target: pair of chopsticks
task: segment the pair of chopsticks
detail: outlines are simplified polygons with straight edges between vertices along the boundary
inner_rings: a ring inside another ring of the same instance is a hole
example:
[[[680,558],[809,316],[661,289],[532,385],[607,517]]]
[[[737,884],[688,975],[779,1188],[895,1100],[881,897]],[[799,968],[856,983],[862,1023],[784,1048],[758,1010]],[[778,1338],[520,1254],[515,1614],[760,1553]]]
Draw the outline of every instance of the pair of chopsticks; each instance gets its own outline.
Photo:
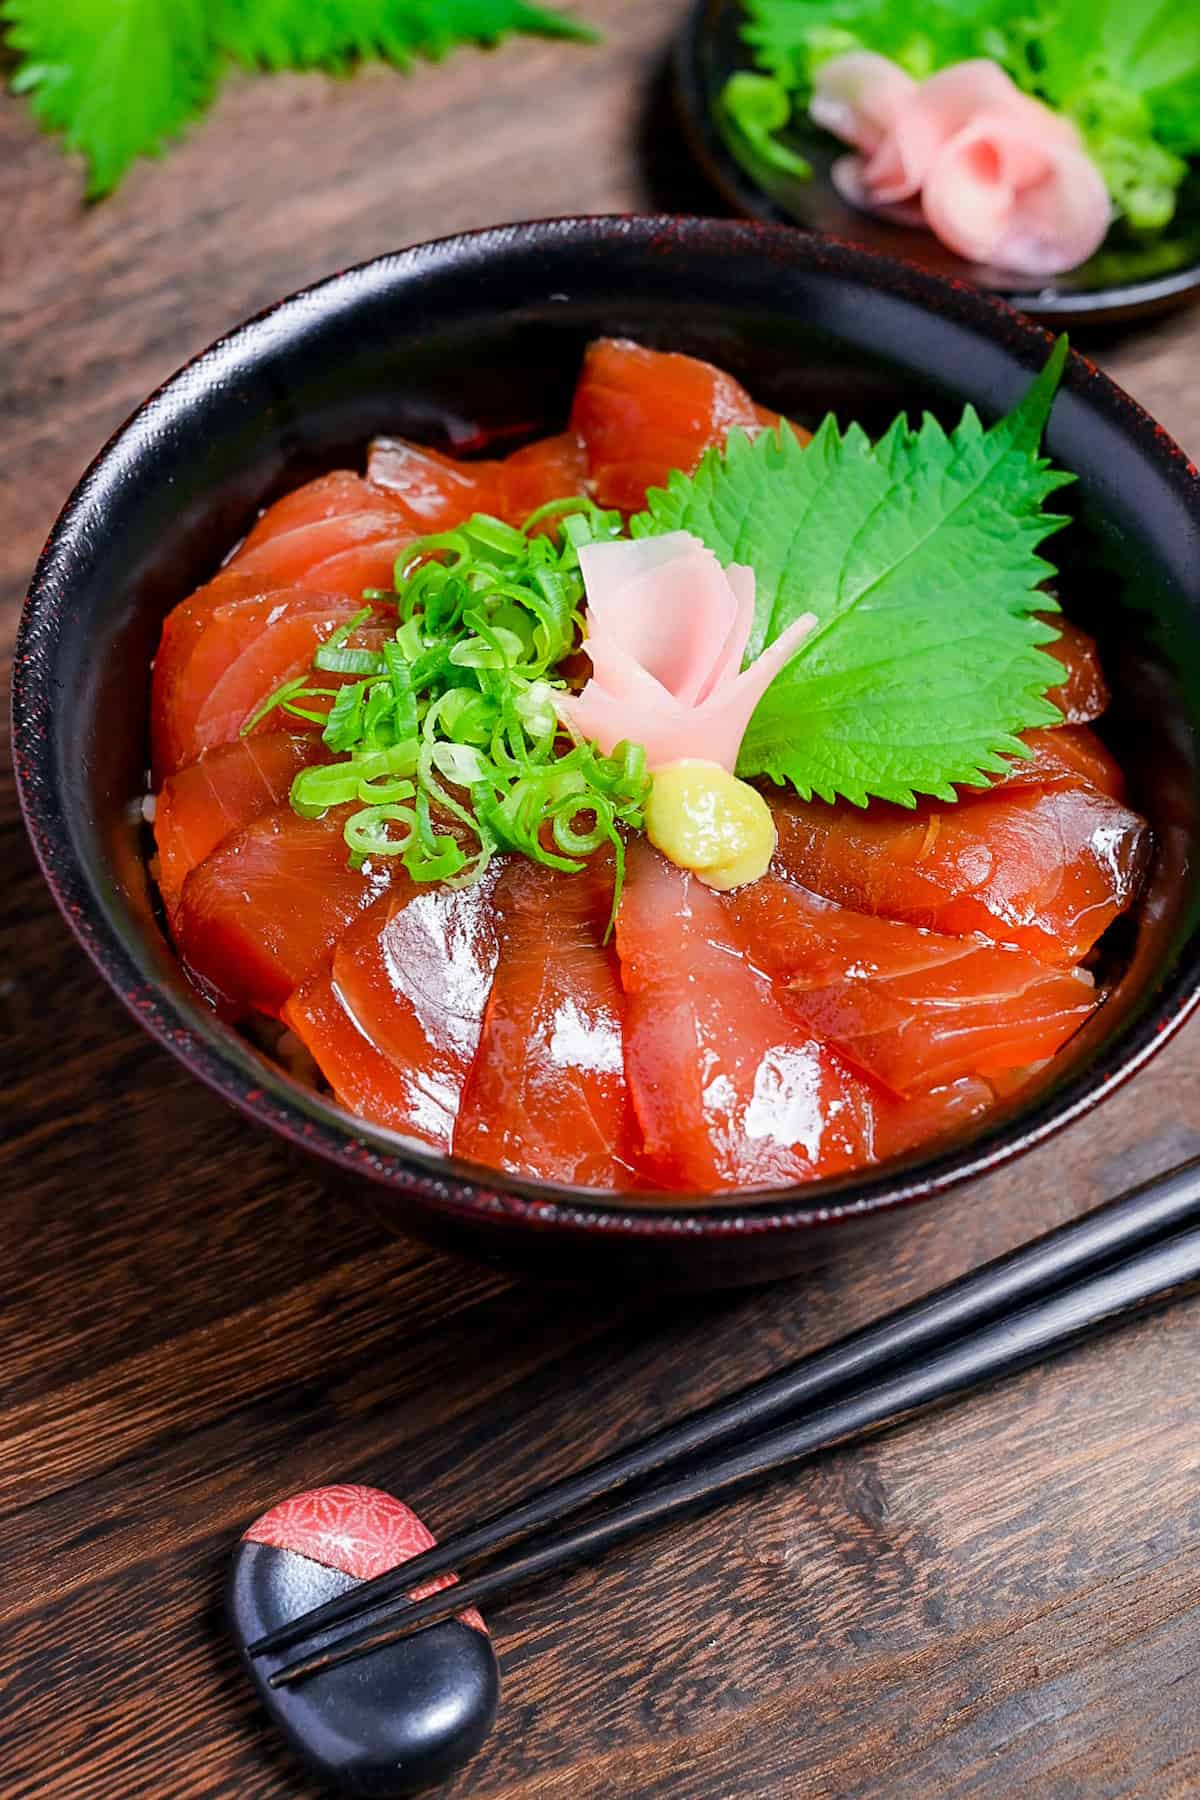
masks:
[[[308,1642],[308,1650],[270,1674],[271,1686],[283,1686],[364,1655],[611,1547],[654,1524],[723,1496],[786,1465],[964,1394],[1072,1346],[1089,1334],[1200,1285],[1200,1161],[1199,1157],[766,1378],[552,1484],[393,1569],[296,1618],[247,1647],[252,1658]],[[407,1599],[411,1590],[450,1570],[461,1574],[482,1563],[483,1570],[418,1602]],[[561,1529],[575,1514],[653,1476],[658,1480]]]

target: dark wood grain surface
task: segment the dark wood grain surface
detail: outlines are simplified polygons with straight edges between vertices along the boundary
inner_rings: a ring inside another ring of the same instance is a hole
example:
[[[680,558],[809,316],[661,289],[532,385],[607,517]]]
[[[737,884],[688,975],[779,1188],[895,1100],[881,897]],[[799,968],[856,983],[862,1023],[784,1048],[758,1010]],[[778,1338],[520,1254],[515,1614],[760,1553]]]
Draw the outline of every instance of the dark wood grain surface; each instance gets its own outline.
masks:
[[[1094,1117],[1015,1167],[914,1218],[901,1256],[882,1267],[867,1243],[810,1278],[758,1293],[686,1299],[561,1293],[468,1268],[381,1231],[309,1182],[145,1038],[83,961],[36,875],[4,777],[0,974],[3,1389],[0,1393],[0,1792],[6,1800],[308,1796],[311,1790],[263,1726],[222,1631],[218,1590],[237,1531],[273,1499],[329,1478],[364,1478],[404,1494],[440,1529],[989,1257],[1200,1147],[1200,1024]],[[751,1796],[1177,1796],[1200,1790],[1200,1306],[1183,1307],[941,1416],[913,1425],[493,1614],[505,1693],[494,1737],[448,1792],[491,1800],[737,1800]],[[0,99],[0,632],[7,655],[24,585],[48,525],[82,465],[130,408],[184,358],[248,312],[329,269],[436,233],[511,217],[662,205],[702,211],[707,199],[675,139],[661,64],[682,0],[588,0],[608,36],[602,49],[526,43],[456,58],[407,82],[379,68],[342,83],[317,77],[230,81],[211,115],[165,163],[143,165],[105,206],[81,210],[78,175],[11,99]],[[1195,453],[1200,452],[1200,314],[1151,325],[1100,347],[1101,360]]]

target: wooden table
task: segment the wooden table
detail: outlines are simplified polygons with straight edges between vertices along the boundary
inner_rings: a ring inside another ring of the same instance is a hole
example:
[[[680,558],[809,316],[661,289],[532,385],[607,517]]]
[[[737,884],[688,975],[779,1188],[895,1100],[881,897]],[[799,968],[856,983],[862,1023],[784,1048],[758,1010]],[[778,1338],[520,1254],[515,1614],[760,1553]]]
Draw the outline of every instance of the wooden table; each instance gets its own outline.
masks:
[[[439,1529],[988,1258],[1200,1147],[1200,1024],[1095,1117],[1007,1172],[913,1218],[903,1260],[879,1267],[868,1247],[774,1291],[678,1300],[551,1291],[475,1270],[382,1232],[322,1192],[139,1032],[69,938],[33,868],[8,783],[3,798],[3,1383],[0,1405],[0,1792],[9,1800],[289,1796],[311,1791],[264,1724],[236,1665],[218,1612],[221,1581],[238,1530],[272,1499],[334,1477],[372,1480],[410,1497]],[[830,1796],[1182,1796],[1200,1791],[1200,1305],[1148,1322],[947,1414],[906,1428],[494,1614],[506,1694],[495,1735],[449,1792],[485,1800],[720,1800]],[[78,175],[11,99],[0,100],[0,605],[6,646],[38,545],[75,476],[113,426],[174,366],[245,314],[332,267],[457,227],[550,212],[711,205],[675,141],[661,64],[683,0],[587,0],[604,47],[517,43],[492,56],[467,52],[407,83],[378,67],[354,79],[230,80],[210,116],[165,163],[141,165],[113,201],[82,211]],[[1200,451],[1200,314],[1134,331],[1101,351],[1105,362],[1194,454]]]

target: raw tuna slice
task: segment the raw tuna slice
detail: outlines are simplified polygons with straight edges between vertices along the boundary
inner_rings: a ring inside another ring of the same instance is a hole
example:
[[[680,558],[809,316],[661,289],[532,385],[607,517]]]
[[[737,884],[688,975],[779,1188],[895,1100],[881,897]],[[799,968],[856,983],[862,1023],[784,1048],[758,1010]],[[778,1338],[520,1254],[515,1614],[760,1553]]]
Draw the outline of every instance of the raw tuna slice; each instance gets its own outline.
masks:
[[[278,585],[300,585],[317,592],[360,600],[365,588],[392,588],[396,560],[418,529],[393,498],[349,471],[335,471],[282,498],[263,514],[227,566],[230,570]]]
[[[359,915],[390,885],[396,871],[387,859],[351,871],[342,830],[349,808],[341,808],[318,820],[302,819],[286,805],[266,813],[226,839],[185,880],[173,931],[183,962],[203,985],[232,1008],[276,1013]]]
[[[424,1130],[422,1110],[413,1106],[413,1085],[406,1071],[387,1057],[360,1032],[340,1000],[329,973],[320,966],[285,1003],[280,1016],[311,1053],[338,1102],[358,1118],[413,1139],[435,1149],[446,1149],[446,1141],[436,1125],[432,1131]]]
[[[233,602],[265,598],[262,584],[254,578],[224,571],[176,606],[166,618],[153,664],[151,687],[150,718],[152,765],[156,783],[180,765],[185,745],[175,739],[174,712],[185,669],[193,651],[218,609]],[[290,597],[285,589],[276,599]]]
[[[1063,712],[1065,725],[1081,725],[1099,717],[1106,711],[1111,695],[1102,668],[1095,639],[1071,622],[1057,614],[1044,616],[1062,635],[1042,648],[1066,665],[1067,678],[1057,687],[1048,691],[1047,698]]]
[[[833,1042],[857,1064],[901,1094],[911,1095],[970,1076],[987,1077],[1050,1057],[1089,1016],[1097,1001],[1093,981],[1086,972],[1047,965],[1024,951],[999,945],[980,935],[950,937],[844,909],[770,873],[723,901],[740,928],[753,961],[780,985],[789,1010],[803,1025]]]
[[[736,923],[714,892],[668,863],[640,839],[631,849],[616,931],[625,997],[624,1061],[627,1081],[643,1139],[643,1166],[649,1178],[664,1187],[710,1192],[726,1187],[788,1184],[861,1166],[872,1158],[877,1093],[827,1043],[798,1024],[746,956]]]
[[[777,869],[802,885],[849,908],[953,934],[977,931],[996,941],[1015,944],[1052,963],[1077,963],[1136,895],[1146,866],[1151,837],[1144,820],[1101,793],[1072,786],[1003,790],[947,805],[925,802],[910,810],[875,802],[865,809],[778,797],[774,809],[778,834]]]
[[[402,438],[380,437],[372,441],[368,455],[368,481],[397,507],[416,533],[423,534],[447,530],[477,512],[496,514],[502,503],[497,477],[498,464],[490,460],[464,462]]]
[[[967,1076],[920,1094],[900,1100],[884,1101],[877,1106],[873,1149],[875,1160],[881,1161],[917,1150],[927,1152],[933,1142],[964,1131],[996,1104],[998,1097],[992,1084],[978,1077]]]
[[[284,534],[318,523],[373,510],[386,510],[390,503],[360,475],[348,470],[335,470],[295,489],[264,509],[235,554],[250,557],[261,547]]]
[[[1012,760],[1009,774],[993,781],[992,790],[1000,788],[1063,786],[1084,786],[1122,802],[1127,798],[1125,778],[1115,758],[1095,733],[1085,725],[1030,730],[1023,734],[1023,740],[1033,753],[1032,759],[1025,761]]]
[[[337,944],[330,968],[322,968],[287,1002],[283,1017],[312,1053],[339,1100],[362,1117],[442,1150],[449,1149],[463,1085],[477,1047],[496,958],[495,921],[490,880],[465,889],[415,887],[400,873],[392,891],[355,922]]]
[[[327,760],[327,753],[316,733],[274,731],[222,746],[168,778],[157,798],[154,831],[159,860],[159,887],[169,914],[175,913],[185,878],[226,836],[286,801],[295,775],[309,763]]]
[[[512,454],[498,465],[497,475],[501,499],[500,516],[518,527],[537,509],[554,500],[586,492],[587,464],[582,445],[577,436],[570,432],[538,440]]]
[[[365,591],[376,590],[393,591],[395,581],[396,565],[413,540],[413,531],[406,529],[399,532],[374,537],[338,550],[313,565],[296,585],[314,592],[344,595],[354,600],[359,609],[366,602]]]
[[[165,621],[154,663],[151,702],[152,761],[156,780],[178,767],[188,754],[188,744],[174,742],[174,708],[191,654],[219,611],[234,602],[258,600],[291,604],[301,591],[320,602],[350,602],[349,612],[361,610],[363,588],[392,588],[395,562],[413,535],[408,528],[399,529],[393,515],[390,535],[337,547],[310,566],[302,577],[280,583],[265,576],[256,565],[260,558],[247,558],[246,564],[236,561],[174,608]],[[259,523],[256,531],[300,496],[293,495],[280,502]],[[251,533],[242,550],[246,552],[256,536]],[[259,540],[265,554],[270,549],[269,540]],[[202,698],[197,691],[191,698],[196,706]]]
[[[454,1139],[455,1154],[494,1167],[588,1187],[619,1188],[637,1185],[633,1162],[635,1131],[622,1062],[621,993],[615,952],[601,943],[612,897],[611,872],[601,868],[567,876],[519,858],[505,870],[496,888],[500,951],[478,1050],[464,1093]]]
[[[263,585],[279,586],[313,585],[320,567],[355,552],[353,597],[357,599],[366,585],[390,587],[394,553],[385,548],[414,535],[393,505],[380,498],[372,509],[318,520],[275,535],[253,547],[245,544],[227,565],[228,571],[256,577]]]
[[[488,513],[518,525],[547,501],[585,492],[586,464],[581,443],[572,433],[537,440],[503,460],[461,461],[400,438],[378,438],[371,444],[368,467],[370,481],[399,505],[414,528],[423,533],[450,529],[476,512]]]
[[[734,377],[703,361],[679,354],[654,351],[625,340],[600,338],[588,347],[572,407],[571,425],[584,444],[592,492],[599,503],[632,512],[644,506],[647,488],[664,486],[672,469],[693,474],[707,448],[723,445],[734,427],[756,437],[766,425],[778,424],[778,415],[761,413]]]
[[[396,544],[415,534],[408,515],[392,496],[349,471],[336,471],[303,486],[266,509],[226,566],[229,570],[256,577],[264,586],[313,585],[319,569],[327,581],[332,567],[343,572],[349,596],[358,599],[366,586],[390,586]]]
[[[152,696],[156,774],[166,775],[191,762],[206,751],[235,740],[248,717],[282,683],[309,671],[316,648],[362,608],[356,600],[289,590],[220,605],[211,612],[202,631],[193,635],[187,658],[172,657],[169,669],[156,683]],[[362,627],[351,640],[356,646],[375,647],[384,627]],[[320,685],[338,685],[338,677],[321,676]],[[268,716],[267,728],[278,727],[279,719]]]

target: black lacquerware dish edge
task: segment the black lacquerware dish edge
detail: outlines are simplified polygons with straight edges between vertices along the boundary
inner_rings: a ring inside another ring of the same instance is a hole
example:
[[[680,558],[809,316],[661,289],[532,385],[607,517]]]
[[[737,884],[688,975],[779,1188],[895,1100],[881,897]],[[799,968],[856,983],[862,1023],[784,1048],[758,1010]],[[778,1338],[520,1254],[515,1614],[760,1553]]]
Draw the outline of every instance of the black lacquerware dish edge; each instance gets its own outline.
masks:
[[[736,70],[755,68],[752,53],[742,39],[743,0],[696,0],[675,43],[675,86],[680,117],[692,151],[717,190],[737,212],[771,222],[788,223],[842,238],[879,253],[912,261],[928,271],[994,291],[1035,318],[1071,327],[1106,326],[1161,312],[1200,296],[1200,176],[1193,172],[1183,184],[1175,217],[1162,231],[1139,237],[1118,224],[1088,263],[1034,287],[1024,278],[958,258],[931,233],[913,229],[856,209],[841,199],[830,179],[831,164],[845,149],[814,125],[790,127],[787,142],[810,162],[814,176],[805,182],[775,170],[723,122],[717,102],[726,81]]]
[[[969,399],[988,417],[1010,406],[1048,351],[1043,331],[979,292],[817,237],[746,222],[662,218],[574,218],[496,228],[381,257],[289,298],[219,341],[164,385],[107,444],[68,501],[39,562],[21,623],[14,676],[15,763],[30,835],[54,896],[98,968],[146,1029],[219,1093],[370,1200],[385,1219],[469,1252],[559,1275],[670,1285],[723,1285],[791,1272],[856,1226],[879,1233],[888,1215],[992,1169],[1086,1112],[1143,1064],[1195,1005],[1200,989],[1197,752],[1200,747],[1200,477],[1175,444],[1133,401],[1078,355],[1071,358],[1049,428],[1048,450],[1080,478],[1068,494],[1078,522],[1054,543],[1072,610],[1099,637],[1117,688],[1111,728],[1160,844],[1154,878],[1124,947],[1127,971],[1112,998],[1059,1058],[1045,1087],[993,1114],[985,1129],[871,1173],[713,1202],[591,1194],[479,1170],[360,1125],[290,1078],[209,1013],[189,987],[157,920],[140,833],[148,668],[165,611],[201,581],[263,503],[389,428],[459,449],[512,442],[563,420],[583,343],[602,330],[709,357],[733,370],[763,402],[810,420],[831,406],[878,429],[900,408],[929,405],[950,420]]]

